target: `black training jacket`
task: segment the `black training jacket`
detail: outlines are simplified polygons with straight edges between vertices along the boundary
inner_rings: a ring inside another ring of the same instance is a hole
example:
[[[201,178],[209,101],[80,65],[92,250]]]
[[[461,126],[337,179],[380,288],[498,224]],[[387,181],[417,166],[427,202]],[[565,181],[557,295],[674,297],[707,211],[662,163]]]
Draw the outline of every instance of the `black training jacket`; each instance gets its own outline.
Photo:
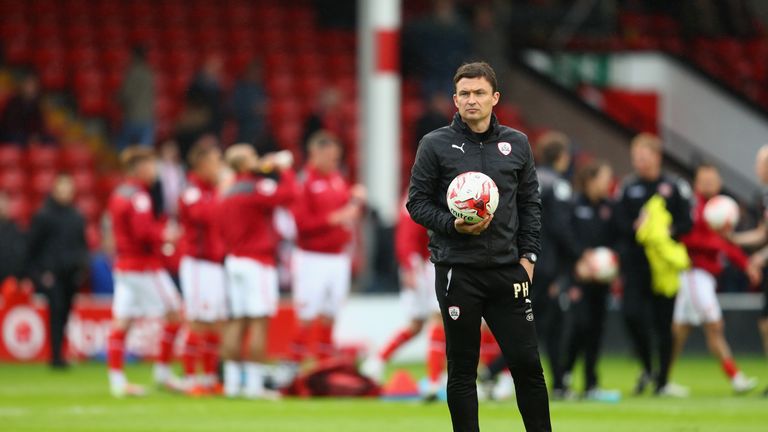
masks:
[[[88,260],[88,248],[85,235],[86,223],[84,218],[74,206],[63,206],[49,197],[43,206],[33,217],[28,235],[27,270],[29,275],[35,277],[40,274],[47,271],[56,273],[66,271],[78,271],[86,268]]]
[[[526,135],[514,129],[500,125],[493,114],[490,128],[483,141],[456,114],[451,125],[436,130],[424,136],[420,143],[412,170],[408,196],[407,208],[414,221],[429,229],[431,260],[437,264],[479,267],[496,267],[516,263],[523,253],[540,253],[541,208],[538,182],[530,146]],[[446,194],[450,182],[458,175],[468,171],[479,171],[491,177],[499,189],[500,201],[493,220],[487,230],[478,236],[460,234],[454,228],[454,218],[447,207]]]
[[[573,202],[572,189],[569,182],[549,166],[540,166],[537,171],[540,188],[540,197],[542,204],[542,221],[541,246],[542,250],[536,270],[539,280],[552,280],[563,274],[568,274],[575,263],[583,252],[575,234],[572,217],[573,209]]]

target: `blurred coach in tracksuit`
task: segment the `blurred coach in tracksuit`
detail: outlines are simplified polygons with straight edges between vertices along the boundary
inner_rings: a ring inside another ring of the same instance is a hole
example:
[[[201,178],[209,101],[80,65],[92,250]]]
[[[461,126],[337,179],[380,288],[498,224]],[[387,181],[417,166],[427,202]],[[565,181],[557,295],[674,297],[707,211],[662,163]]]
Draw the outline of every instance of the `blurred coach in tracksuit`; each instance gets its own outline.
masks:
[[[652,196],[659,195],[664,199],[667,209],[672,216],[671,237],[675,240],[692,229],[692,223],[690,206],[691,190],[687,182],[672,175],[662,172],[662,142],[655,135],[644,133],[634,138],[631,144],[632,164],[635,172],[624,180],[615,209],[616,222],[620,237],[619,251],[621,258],[624,288],[623,309],[626,326],[637,356],[641,362],[643,370],[635,388],[635,394],[643,393],[650,382],[655,381],[655,394],[675,396],[675,387],[667,385],[672,352],[672,321],[675,298],[653,292],[650,266],[644,249],[636,240],[636,231],[640,224],[641,209]],[[658,362],[656,370],[652,363],[651,328],[656,334]]]
[[[541,255],[532,287],[533,304],[537,307],[536,325],[539,337],[543,338],[553,377],[552,397],[556,399],[566,396],[563,380],[562,338],[563,314],[560,304],[560,287],[557,280],[569,274],[574,264],[583,253],[572,228],[572,189],[570,184],[563,176],[568,169],[571,163],[569,138],[560,132],[548,132],[541,137],[537,144],[537,170],[542,206]]]
[[[85,236],[85,219],[74,206],[75,187],[71,175],[61,174],[56,177],[51,194],[42,207],[33,217],[29,234],[29,244],[27,265],[29,274],[35,282],[38,290],[48,298],[50,318],[51,366],[55,368],[65,368],[67,364],[62,351],[65,329],[76,292],[83,280],[88,260],[88,249]]]

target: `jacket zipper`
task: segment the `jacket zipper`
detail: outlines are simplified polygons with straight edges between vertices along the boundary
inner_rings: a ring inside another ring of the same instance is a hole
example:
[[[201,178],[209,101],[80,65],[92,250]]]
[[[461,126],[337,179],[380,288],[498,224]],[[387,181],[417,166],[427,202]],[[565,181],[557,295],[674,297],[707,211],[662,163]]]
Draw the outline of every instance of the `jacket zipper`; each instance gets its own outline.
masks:
[[[486,174],[486,159],[484,151],[484,145],[482,141],[479,143],[481,155],[481,165],[483,174]],[[489,235],[487,236],[486,245],[486,253],[488,253],[491,249],[491,236]],[[490,227],[487,228],[490,229]]]

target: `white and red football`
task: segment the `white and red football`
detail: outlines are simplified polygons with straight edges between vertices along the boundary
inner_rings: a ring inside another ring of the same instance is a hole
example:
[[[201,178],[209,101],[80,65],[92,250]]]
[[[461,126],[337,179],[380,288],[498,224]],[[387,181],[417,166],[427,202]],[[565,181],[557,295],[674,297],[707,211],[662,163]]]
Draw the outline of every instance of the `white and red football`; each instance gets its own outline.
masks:
[[[497,186],[489,176],[479,172],[469,171],[456,176],[449,186],[446,195],[447,202],[449,209],[454,216],[458,218],[462,218],[469,224],[473,224],[478,223],[494,213],[499,203],[499,195]]]
[[[736,201],[730,197],[723,195],[717,195],[709,200],[705,206],[703,212],[704,219],[711,229],[718,231],[725,229],[733,229],[738,223],[740,215],[740,210]]]
[[[604,283],[611,283],[619,276],[619,262],[618,257],[614,251],[606,247],[596,247],[588,257],[587,263],[591,277],[591,278],[597,282]]]

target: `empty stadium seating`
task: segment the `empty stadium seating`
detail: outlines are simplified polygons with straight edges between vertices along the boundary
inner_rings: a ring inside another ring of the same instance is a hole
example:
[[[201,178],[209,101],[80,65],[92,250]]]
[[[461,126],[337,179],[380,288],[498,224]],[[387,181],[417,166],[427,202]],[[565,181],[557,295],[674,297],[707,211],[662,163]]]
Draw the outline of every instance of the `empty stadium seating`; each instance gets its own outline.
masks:
[[[759,105],[764,109],[768,109],[768,90],[766,84],[768,65],[768,42],[762,34],[748,40],[731,37],[684,37],[681,24],[668,16],[633,12],[622,12],[619,17],[620,34],[614,36],[602,37],[576,37],[571,41],[569,48],[579,50],[613,51],[618,50],[661,50],[691,62],[706,74],[747,99]],[[763,33],[760,25],[756,23],[759,32]]]

